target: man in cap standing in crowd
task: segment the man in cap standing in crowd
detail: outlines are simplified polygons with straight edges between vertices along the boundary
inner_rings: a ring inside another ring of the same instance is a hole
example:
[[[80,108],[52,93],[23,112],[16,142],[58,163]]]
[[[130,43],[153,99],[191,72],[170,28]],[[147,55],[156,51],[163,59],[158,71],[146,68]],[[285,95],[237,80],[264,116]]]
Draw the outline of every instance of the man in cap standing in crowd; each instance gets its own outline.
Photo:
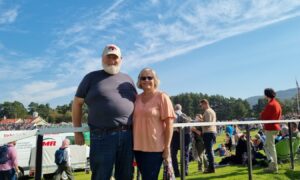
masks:
[[[135,97],[137,93],[133,80],[127,75],[120,72],[122,58],[120,48],[112,43],[104,47],[102,55],[102,64],[103,70],[94,71],[86,75],[81,82],[75,95],[72,108],[72,119],[74,127],[81,127],[82,109],[83,104],[86,103],[88,107],[88,124],[90,128],[90,162],[93,180],[107,180],[111,177],[113,168],[114,166],[114,177],[118,180],[132,180],[133,174],[133,168],[132,164],[133,160],[132,126],[132,119]],[[76,144],[84,145],[84,138],[82,132],[75,132],[75,138]]]

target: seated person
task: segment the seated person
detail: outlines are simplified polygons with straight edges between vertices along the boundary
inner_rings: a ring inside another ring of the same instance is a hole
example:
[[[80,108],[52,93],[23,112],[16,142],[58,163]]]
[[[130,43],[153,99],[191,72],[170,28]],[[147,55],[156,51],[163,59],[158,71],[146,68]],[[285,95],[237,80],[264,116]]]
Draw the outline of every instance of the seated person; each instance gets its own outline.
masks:
[[[263,143],[264,141],[265,143],[266,137],[262,129],[261,128],[258,132],[258,135],[259,133],[261,140],[262,138]]]
[[[237,142],[236,150],[235,155],[232,155],[228,157],[223,158],[219,164],[221,165],[228,164],[244,164],[246,161],[246,156],[245,156],[247,153],[247,141],[245,135],[241,135],[238,141]]]
[[[225,144],[220,144],[218,148],[215,150],[214,151],[216,154],[217,152],[219,156],[227,156],[228,154],[228,152],[225,146]]]
[[[256,151],[263,150],[265,140],[264,142],[264,140],[261,136],[260,134],[256,134],[254,139],[252,140],[254,147],[254,148]]]
[[[285,125],[284,124],[281,128],[281,131],[280,132],[275,139],[275,143],[279,143],[278,142],[289,137],[288,134],[288,127]]]
[[[232,138],[231,138],[229,133],[226,133],[225,142],[224,144],[220,144],[218,148],[214,150],[215,153],[219,153],[220,156],[226,156],[231,153],[228,152],[231,152],[232,144]]]
[[[291,125],[292,137],[299,138],[300,138],[300,133],[298,129],[298,126],[296,122],[292,122]]]
[[[233,136],[235,138],[231,139],[233,140],[233,144],[237,145],[237,143],[239,139],[243,134],[239,128],[239,126],[237,125],[232,126],[234,127]]]
[[[231,151],[232,149],[232,137],[227,133],[226,132],[225,143],[226,150]]]

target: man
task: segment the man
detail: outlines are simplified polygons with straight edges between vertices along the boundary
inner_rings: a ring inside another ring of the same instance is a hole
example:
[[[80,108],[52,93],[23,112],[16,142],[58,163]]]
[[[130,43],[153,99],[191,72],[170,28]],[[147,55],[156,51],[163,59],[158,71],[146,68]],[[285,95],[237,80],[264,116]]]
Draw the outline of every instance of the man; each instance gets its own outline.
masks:
[[[15,142],[12,142],[2,146],[0,148],[0,180],[4,180],[6,179],[11,180],[15,180],[17,179],[17,175],[15,175],[19,173],[18,165],[17,152],[15,146]]]
[[[208,165],[207,164],[207,158],[205,155],[205,151],[203,137],[203,131],[201,126],[196,126],[198,127],[192,127],[191,130],[193,133],[194,141],[194,145],[193,143],[196,153],[196,155],[198,163],[198,171],[202,172],[206,169]],[[203,121],[203,117],[201,114],[197,114],[195,120],[195,122],[199,122]],[[204,169],[203,168],[204,165]]]
[[[171,153],[172,163],[174,171],[174,173],[176,177],[180,177],[179,169],[178,164],[177,155],[178,151],[180,148],[180,133],[178,128],[175,128],[173,132],[173,135],[171,145]],[[185,138],[185,142],[184,146],[185,150],[185,174],[187,177],[188,173],[189,153],[189,145],[191,141],[190,128],[184,128]],[[181,116],[185,116],[186,118],[186,115],[183,115],[182,111],[182,107],[180,104],[176,104],[174,108],[177,118],[175,119],[175,123],[184,123],[184,122],[180,120]]]
[[[72,174],[71,164],[70,147],[69,149],[70,140],[68,139],[64,139],[60,148],[57,152],[60,151],[64,154],[62,154],[63,157],[61,158],[63,158],[61,162],[57,164],[58,166],[58,168],[55,173],[55,180],[60,180],[61,178],[62,172],[63,174],[64,170],[69,180],[73,180],[74,178]]]
[[[133,156],[132,127],[131,129],[135,97],[137,93],[133,80],[127,75],[120,72],[122,58],[120,48],[115,45],[111,44],[105,47],[102,54],[102,62],[103,70],[94,71],[86,75],[79,86],[74,99],[72,109],[72,119],[74,127],[81,127],[82,109],[83,104],[86,103],[88,107],[88,124],[90,128],[90,162],[93,180],[107,180],[111,177],[113,168],[114,166],[114,175],[116,180],[131,180],[133,176],[133,165],[132,167]],[[75,139],[76,143],[81,145],[84,144],[84,139],[83,134],[80,132],[75,134]]]
[[[207,155],[208,163],[208,168],[203,172],[206,173],[213,173],[215,172],[214,161],[213,144],[217,143],[216,142],[216,126],[204,126],[203,129],[203,138],[205,149],[205,151]],[[210,107],[208,100],[204,99],[200,101],[200,105],[203,110],[204,110],[203,118],[203,122],[216,122],[216,115],[215,111],[211,108]]]
[[[277,173],[278,171],[277,157],[275,145],[275,138],[278,133],[280,129],[280,124],[278,123],[274,123],[270,124],[264,124],[264,129],[266,137],[265,148],[266,155],[268,159],[270,162],[268,168],[264,171],[268,172]],[[264,93],[265,97],[268,101],[268,102],[261,114],[261,119],[264,120],[280,120],[281,118],[282,110],[280,105],[276,100],[275,98],[276,94],[274,90],[270,88],[268,88],[264,90]]]

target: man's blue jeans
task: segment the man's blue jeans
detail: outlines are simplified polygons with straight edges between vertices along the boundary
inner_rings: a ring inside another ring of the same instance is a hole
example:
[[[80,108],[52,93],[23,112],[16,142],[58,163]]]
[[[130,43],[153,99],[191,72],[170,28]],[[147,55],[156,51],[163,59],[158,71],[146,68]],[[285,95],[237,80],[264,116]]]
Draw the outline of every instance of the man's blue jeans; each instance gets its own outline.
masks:
[[[210,169],[214,169],[214,161],[213,146],[216,142],[216,133],[203,133],[203,138],[205,149],[207,155],[208,163],[208,168]]]
[[[125,131],[109,132],[111,133],[103,132],[95,132],[91,131],[90,136],[90,162],[92,173],[92,180],[108,180],[112,177],[113,166],[114,168],[114,176],[116,180],[133,180],[133,139],[131,130],[123,130]]]

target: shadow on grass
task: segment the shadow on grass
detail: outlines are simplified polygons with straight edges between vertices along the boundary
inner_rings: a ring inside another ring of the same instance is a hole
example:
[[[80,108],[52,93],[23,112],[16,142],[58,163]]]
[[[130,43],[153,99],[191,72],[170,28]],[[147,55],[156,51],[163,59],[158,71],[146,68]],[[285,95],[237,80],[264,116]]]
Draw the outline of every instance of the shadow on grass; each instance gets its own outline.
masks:
[[[247,174],[247,172],[248,171],[239,169],[232,171],[234,170],[230,170],[230,173],[224,172],[224,174],[218,174],[218,170],[220,168],[216,169],[216,172],[217,174],[211,173],[213,174],[200,174],[196,177],[188,177],[187,175],[186,179],[191,180],[207,180],[222,179],[226,179],[224,178],[228,179],[228,178],[232,179],[234,176],[243,175]],[[201,177],[202,176],[204,177]],[[208,176],[210,177],[207,177]]]
[[[292,180],[299,180],[300,178],[300,171],[287,170],[285,173],[286,177],[287,177]]]
[[[262,170],[258,172],[254,172],[253,175],[262,176],[260,177],[268,176],[268,175],[273,178],[276,179],[281,179],[279,180],[283,179],[296,180],[300,180],[300,171],[290,170],[292,169],[287,169],[279,170],[279,173],[277,174],[272,173],[268,173],[264,172],[263,168]]]

